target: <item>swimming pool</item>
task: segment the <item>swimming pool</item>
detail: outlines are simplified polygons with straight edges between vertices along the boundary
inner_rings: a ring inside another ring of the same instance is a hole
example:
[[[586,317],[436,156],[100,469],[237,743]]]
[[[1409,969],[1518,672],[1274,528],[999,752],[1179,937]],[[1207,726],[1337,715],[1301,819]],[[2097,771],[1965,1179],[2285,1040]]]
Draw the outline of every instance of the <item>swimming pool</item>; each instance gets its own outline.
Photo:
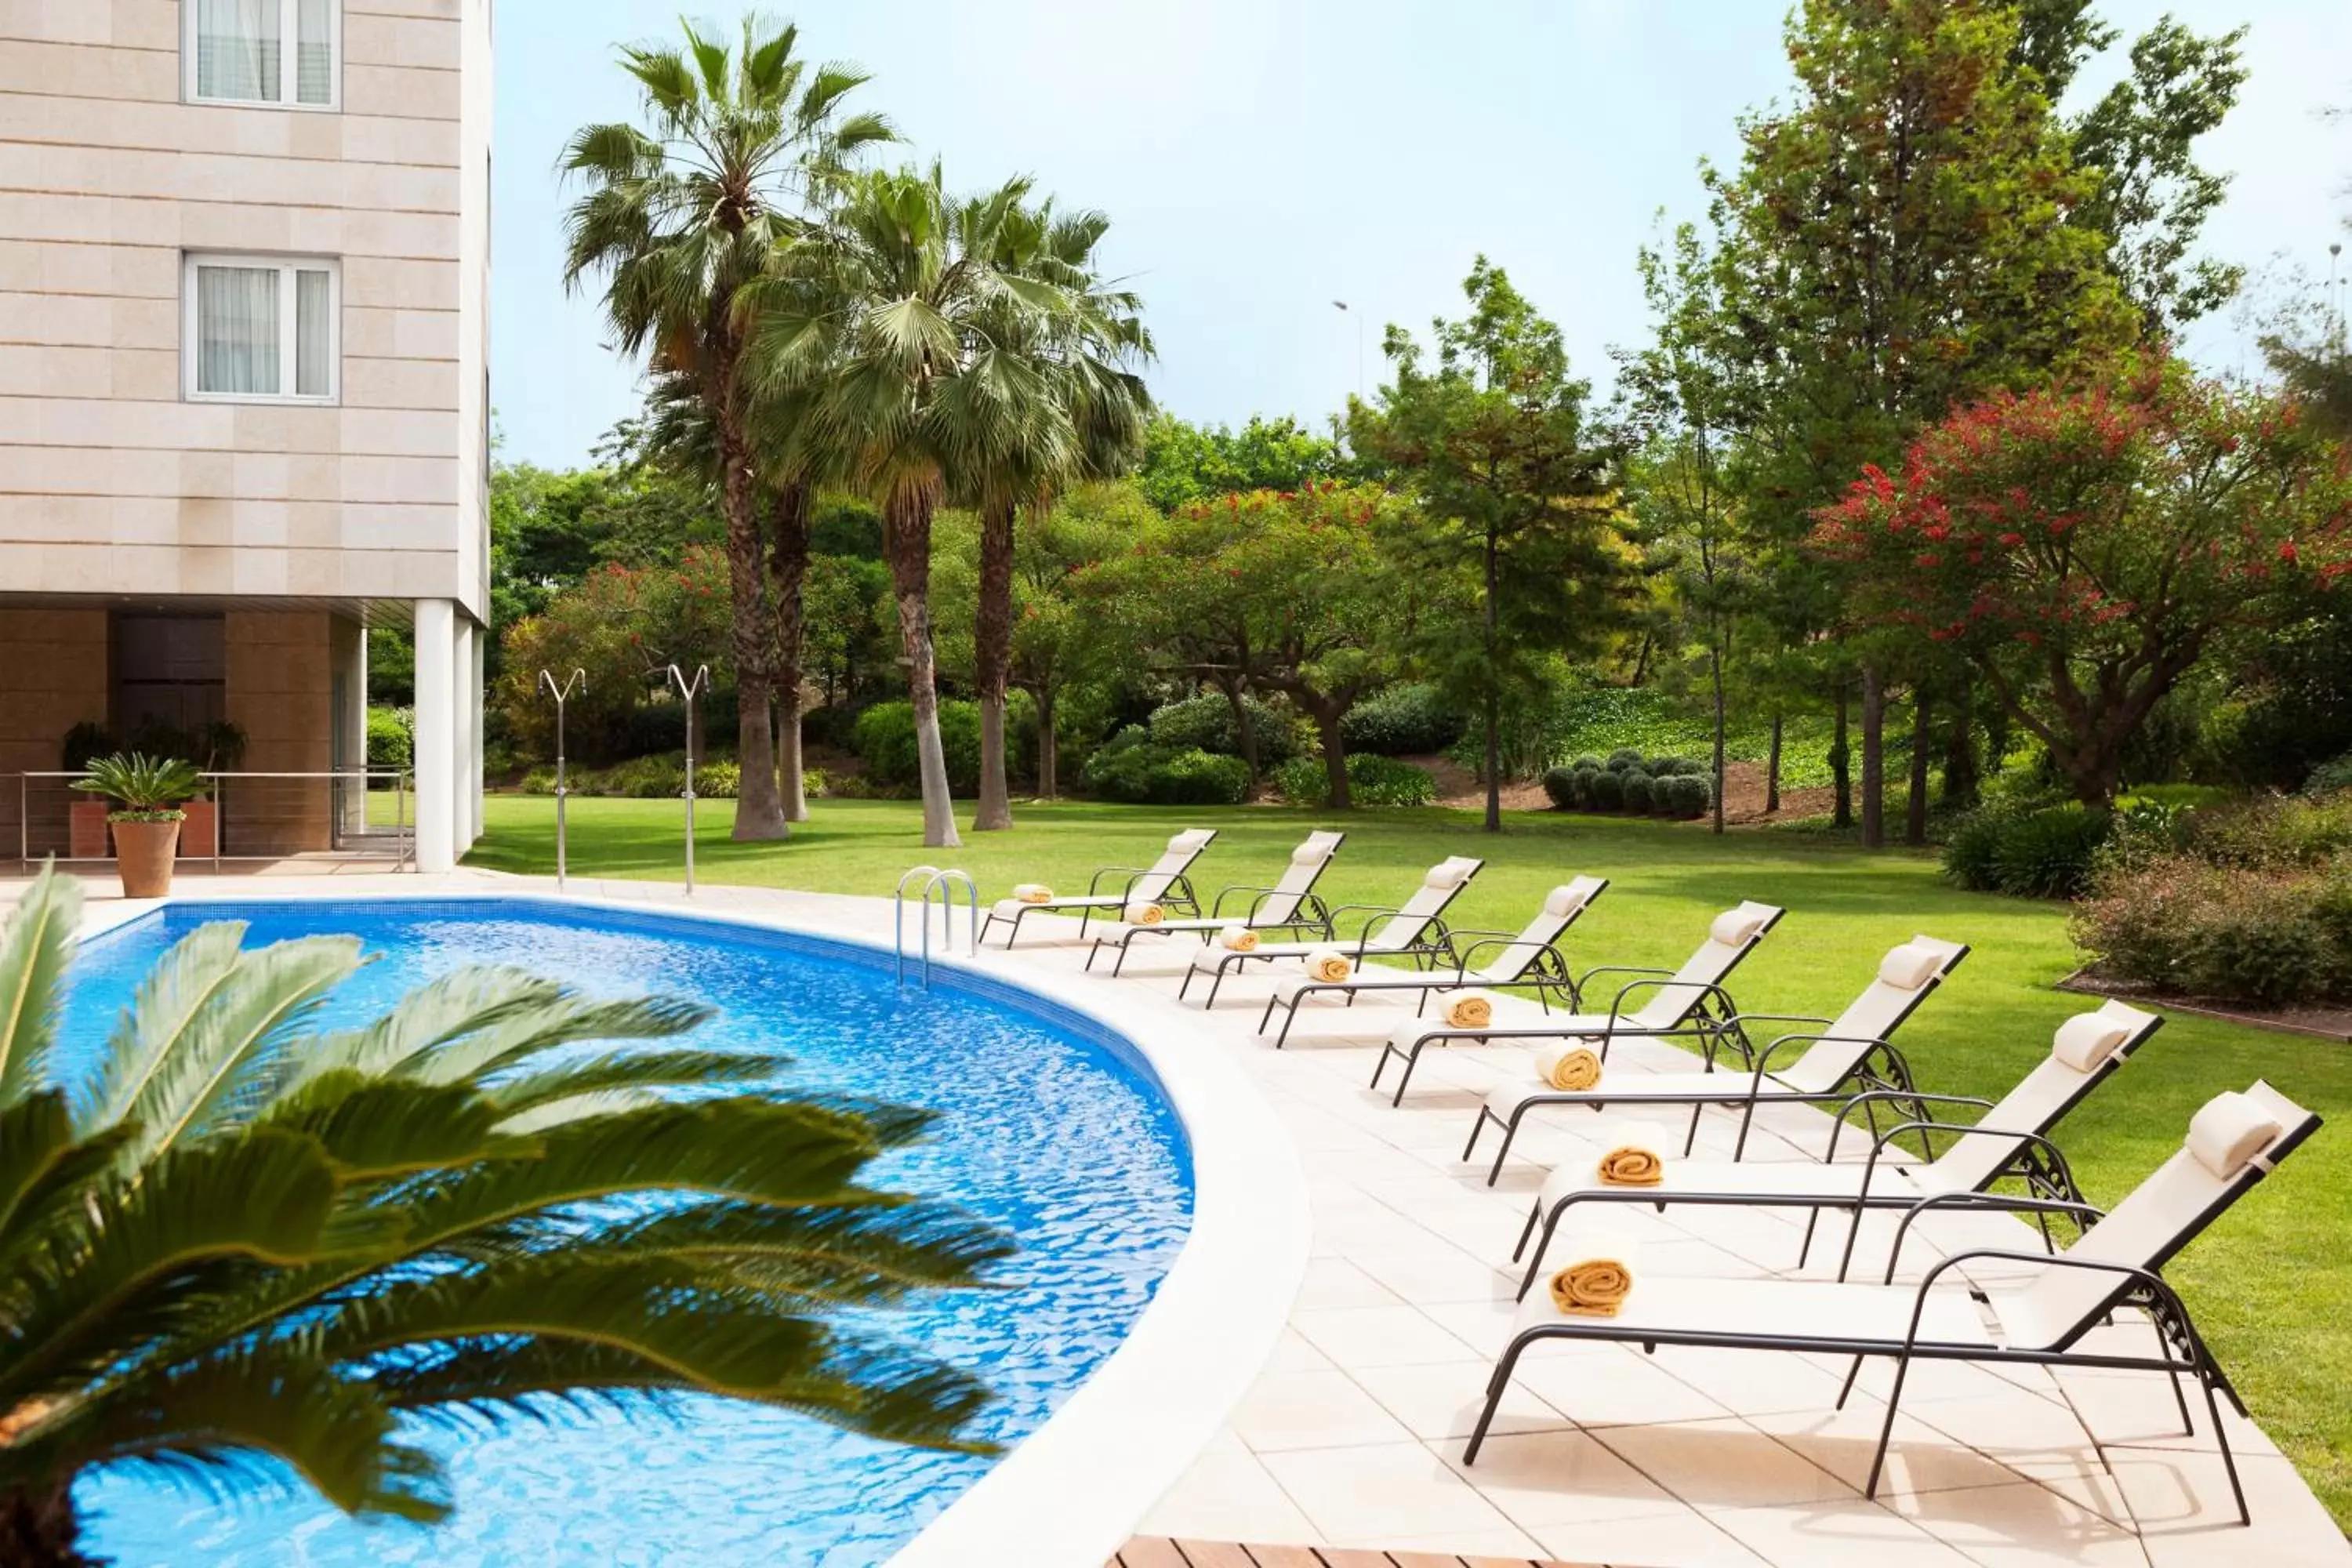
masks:
[[[325,931],[357,933],[377,960],[340,990],[323,1027],[373,1016],[415,984],[464,963],[515,963],[604,994],[656,992],[699,999],[719,1010],[698,1043],[776,1048],[791,1055],[790,1086],[931,1106],[944,1112],[930,1142],[888,1159],[875,1178],[949,1199],[1012,1232],[1022,1250],[997,1276],[1010,1289],[938,1298],[887,1315],[887,1328],[981,1374],[1000,1396],[976,1434],[1007,1443],[1034,1432],[1119,1344],[1183,1247],[1193,1207],[1186,1140],[1158,1086],[1125,1043],[1096,1026],[982,981],[945,979],[933,993],[897,992],[885,958],[814,937],[536,900],[371,900],[175,905],[89,943],[76,965],[65,1039],[93,1049],[156,955],[199,922],[247,920],[250,944]],[[988,1470],[990,1460],[895,1449],[782,1412],[705,1398],[689,1402],[686,1419],[576,1416],[459,1444],[426,1436],[447,1458],[459,1511],[439,1529],[354,1523],[310,1496],[224,1507],[142,1480],[101,1477],[78,1494],[96,1519],[95,1549],[122,1564],[573,1563],[863,1564],[884,1561]]]

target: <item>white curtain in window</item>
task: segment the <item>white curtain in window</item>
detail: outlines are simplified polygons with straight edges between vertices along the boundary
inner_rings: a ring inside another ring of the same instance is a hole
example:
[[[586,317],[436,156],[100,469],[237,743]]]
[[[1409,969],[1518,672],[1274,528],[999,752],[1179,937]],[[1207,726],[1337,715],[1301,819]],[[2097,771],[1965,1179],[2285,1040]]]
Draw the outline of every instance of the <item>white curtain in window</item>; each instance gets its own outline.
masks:
[[[280,389],[280,341],[279,272],[275,268],[203,266],[197,268],[197,308],[199,343],[197,390],[206,393],[277,395]]]
[[[274,101],[281,98],[281,0],[196,0],[197,97],[206,99]]]
[[[325,397],[331,393],[331,359],[332,342],[331,275],[325,271],[301,270],[297,273],[297,390],[298,395]]]
[[[304,105],[331,105],[334,96],[332,13],[336,0],[298,0],[298,101]]]

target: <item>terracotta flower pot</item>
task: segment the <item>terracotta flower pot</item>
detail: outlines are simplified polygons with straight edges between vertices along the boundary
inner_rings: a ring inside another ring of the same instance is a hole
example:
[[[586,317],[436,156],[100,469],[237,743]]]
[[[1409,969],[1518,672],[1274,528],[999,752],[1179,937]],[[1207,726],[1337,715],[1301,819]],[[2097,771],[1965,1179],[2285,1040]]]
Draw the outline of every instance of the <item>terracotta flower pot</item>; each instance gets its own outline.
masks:
[[[178,847],[179,857],[190,858],[210,858],[215,852],[218,818],[215,804],[210,800],[194,800],[184,805],[184,819]]]
[[[173,861],[182,824],[179,820],[144,822],[116,820],[112,825],[120,874],[125,897],[137,899],[167,897],[172,884]]]
[[[109,804],[102,800],[84,797],[72,801],[69,805],[69,856],[77,859],[103,859],[108,856]]]

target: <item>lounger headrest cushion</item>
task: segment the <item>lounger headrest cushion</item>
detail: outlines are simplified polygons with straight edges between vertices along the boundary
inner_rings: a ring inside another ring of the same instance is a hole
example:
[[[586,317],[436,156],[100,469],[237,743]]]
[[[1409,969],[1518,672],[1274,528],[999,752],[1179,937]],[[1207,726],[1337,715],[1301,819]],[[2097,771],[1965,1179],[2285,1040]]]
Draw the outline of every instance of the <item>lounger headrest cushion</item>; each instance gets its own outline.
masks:
[[[1544,905],[1545,913],[1553,917],[1564,918],[1573,913],[1587,900],[1582,889],[1573,886],[1564,885],[1553,889],[1547,896]]]
[[[1168,843],[1168,850],[1171,853],[1182,853],[1197,850],[1206,846],[1214,836],[1213,830],[1192,829],[1181,832],[1171,837]]]
[[[1450,858],[1431,869],[1424,879],[1424,887],[1433,890],[1450,889],[1462,884],[1480,862],[1474,859],[1457,857]]]
[[[1766,921],[1763,914],[1743,907],[1722,913],[1711,924],[1710,934],[1712,941],[1727,947],[1742,947],[1753,939]]]
[[[1885,984],[1905,991],[1916,991],[1928,983],[1943,967],[1947,955],[1942,950],[1917,942],[1910,942],[1894,948],[1883,958],[1878,977]]]
[[[1290,858],[1291,864],[1300,866],[1318,864],[1328,858],[1332,848],[1328,835],[1313,835],[1295,850]]]
[[[2280,1123],[2257,1100],[2241,1091],[2226,1091],[2208,1102],[2192,1119],[2185,1142],[2189,1152],[2213,1175],[2225,1181],[2234,1177],[2280,1134]]]
[[[2059,1062],[2078,1072],[2088,1073],[2097,1068],[2123,1045],[2132,1031],[2101,1013],[2095,1012],[2072,1016],[2058,1027],[2053,1039],[2053,1055]]]

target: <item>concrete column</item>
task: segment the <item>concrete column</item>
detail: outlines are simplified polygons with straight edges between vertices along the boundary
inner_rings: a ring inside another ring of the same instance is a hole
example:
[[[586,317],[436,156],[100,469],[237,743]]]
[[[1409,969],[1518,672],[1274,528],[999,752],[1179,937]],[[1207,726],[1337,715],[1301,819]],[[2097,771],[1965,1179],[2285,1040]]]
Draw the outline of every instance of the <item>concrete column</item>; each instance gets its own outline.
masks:
[[[367,745],[366,631],[364,626],[337,616],[329,623],[333,686],[341,704],[333,716],[340,728],[331,752],[333,765],[341,770],[365,770]],[[367,790],[358,779],[339,780],[334,787],[340,829],[349,837],[365,829]]]
[[[481,837],[484,830],[485,715],[485,665],[488,630],[486,626],[473,626],[470,639],[470,678],[462,711],[467,719],[468,753],[467,775],[461,787],[467,804],[469,826],[468,847]]]
[[[423,598],[415,604],[415,769],[416,787],[416,858],[419,869],[430,875],[453,869],[457,857],[458,761],[460,750],[456,668],[457,614],[453,600]]]

